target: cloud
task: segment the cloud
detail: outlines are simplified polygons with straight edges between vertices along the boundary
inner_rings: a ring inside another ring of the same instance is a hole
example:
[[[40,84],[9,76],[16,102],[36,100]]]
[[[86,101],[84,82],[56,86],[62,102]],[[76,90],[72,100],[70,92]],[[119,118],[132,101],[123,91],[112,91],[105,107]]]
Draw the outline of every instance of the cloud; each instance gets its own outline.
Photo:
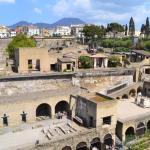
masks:
[[[119,13],[115,11],[112,10],[116,9],[120,9],[121,6],[118,4],[110,2],[103,2],[100,0],[63,0],[58,0],[55,5],[54,5],[52,9],[54,14],[61,16],[68,16],[68,15],[72,17],[74,16],[76,17],[80,17],[84,19],[85,18],[91,22],[96,23],[107,21],[121,21],[128,18],[129,16],[129,14],[125,12],[126,13]]]
[[[118,22],[122,24],[128,24],[129,20],[132,17],[130,16],[134,17],[135,21],[138,25],[137,25],[139,29],[139,25],[140,27],[142,23],[145,23],[145,20],[148,14],[150,14],[150,3],[146,0],[133,0],[135,1],[127,0],[56,0],[50,8],[51,14],[56,17],[78,17],[86,21],[86,22],[99,24],[103,23],[105,24],[111,22]]]
[[[13,0],[0,0],[0,3],[15,3],[17,1]]]
[[[38,8],[34,8],[35,13],[40,14],[42,14],[42,10]]]

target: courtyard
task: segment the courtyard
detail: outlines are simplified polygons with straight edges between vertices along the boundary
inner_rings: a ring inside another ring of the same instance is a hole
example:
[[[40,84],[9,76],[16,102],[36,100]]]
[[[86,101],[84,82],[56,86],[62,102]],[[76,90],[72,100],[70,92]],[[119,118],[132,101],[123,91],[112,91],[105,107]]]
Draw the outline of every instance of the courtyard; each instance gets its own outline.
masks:
[[[71,121],[69,120],[65,117],[62,118],[64,119],[57,119],[45,120],[30,124],[24,124],[14,127],[10,127],[2,128],[0,131],[0,143],[4,143],[2,144],[0,144],[0,149],[9,149],[14,150],[25,147],[29,147],[29,148],[36,145],[47,143],[50,141],[54,141],[60,139],[66,138],[69,134],[69,136],[76,134],[81,130],[83,131],[83,128],[79,127]]]

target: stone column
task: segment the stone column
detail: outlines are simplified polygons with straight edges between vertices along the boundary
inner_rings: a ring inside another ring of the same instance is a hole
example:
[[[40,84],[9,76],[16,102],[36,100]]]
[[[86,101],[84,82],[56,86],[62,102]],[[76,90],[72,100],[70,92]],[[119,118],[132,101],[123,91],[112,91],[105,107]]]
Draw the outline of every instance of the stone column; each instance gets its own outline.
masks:
[[[101,150],[104,150],[105,146],[104,147],[104,143],[101,143]]]
[[[108,58],[105,58],[104,61],[104,68],[107,68],[108,66]]]
[[[36,66],[36,59],[33,59],[32,62],[32,66],[33,68],[31,69],[35,70]]]
[[[104,58],[98,58],[101,59],[101,63],[102,62],[100,67],[103,68],[104,68],[105,65]]]
[[[51,109],[51,116],[53,120],[55,117],[55,107],[52,106]]]
[[[97,60],[98,59],[94,58],[94,69],[98,68],[97,67]]]

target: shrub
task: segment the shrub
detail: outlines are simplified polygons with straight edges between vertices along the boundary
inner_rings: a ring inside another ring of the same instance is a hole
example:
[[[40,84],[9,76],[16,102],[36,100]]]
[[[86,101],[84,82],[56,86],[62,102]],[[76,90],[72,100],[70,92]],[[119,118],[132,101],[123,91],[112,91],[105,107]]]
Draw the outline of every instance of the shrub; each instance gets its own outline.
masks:
[[[116,56],[112,56],[109,58],[108,65],[110,67],[116,67],[120,65],[120,58]]]
[[[88,56],[80,56],[79,61],[81,64],[81,66],[79,67],[86,69],[87,68],[91,68],[93,64],[93,63],[90,57]]]

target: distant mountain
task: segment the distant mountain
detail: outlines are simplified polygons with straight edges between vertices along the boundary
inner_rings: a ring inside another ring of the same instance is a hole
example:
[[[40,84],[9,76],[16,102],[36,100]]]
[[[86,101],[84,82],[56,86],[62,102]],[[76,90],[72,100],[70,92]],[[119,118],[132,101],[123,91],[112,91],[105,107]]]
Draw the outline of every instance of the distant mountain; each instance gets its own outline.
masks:
[[[69,26],[73,24],[75,25],[78,24],[87,24],[85,22],[78,18],[64,18],[60,20],[59,20],[51,25],[55,27],[56,26]]]
[[[10,26],[8,27],[13,29],[16,28],[18,26],[23,26],[34,25],[40,28],[50,28],[58,26],[69,26],[73,24],[75,25],[78,24],[87,24],[85,22],[78,18],[64,18],[60,20],[59,20],[56,22],[52,24],[44,23],[37,23],[33,24],[25,21],[21,21],[17,23]]]
[[[51,28],[51,24],[45,23],[35,23],[34,25],[40,28]]]
[[[26,26],[31,25],[33,24],[26,21],[21,21],[17,23],[10,26],[9,27],[13,29],[17,27],[18,26]]]

